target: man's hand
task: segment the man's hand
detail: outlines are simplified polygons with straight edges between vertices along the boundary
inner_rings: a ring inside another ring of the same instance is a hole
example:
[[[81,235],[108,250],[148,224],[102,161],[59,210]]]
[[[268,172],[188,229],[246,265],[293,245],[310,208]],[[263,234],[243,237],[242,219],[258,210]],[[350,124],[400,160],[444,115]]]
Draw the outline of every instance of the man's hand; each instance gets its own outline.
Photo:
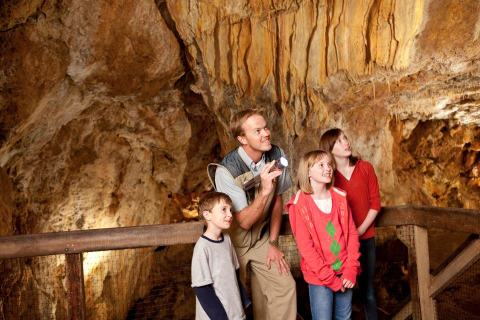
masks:
[[[260,174],[261,181],[260,185],[261,189],[260,189],[263,195],[268,196],[275,188],[276,178],[282,174],[282,170],[274,168],[275,162],[275,160],[265,165],[261,173]]]
[[[284,257],[284,254],[274,245],[270,244],[269,247],[267,255],[267,259],[266,263],[269,270],[271,268],[271,264],[272,262],[277,263],[278,267],[279,273],[282,274],[288,275],[290,269],[288,264]]]

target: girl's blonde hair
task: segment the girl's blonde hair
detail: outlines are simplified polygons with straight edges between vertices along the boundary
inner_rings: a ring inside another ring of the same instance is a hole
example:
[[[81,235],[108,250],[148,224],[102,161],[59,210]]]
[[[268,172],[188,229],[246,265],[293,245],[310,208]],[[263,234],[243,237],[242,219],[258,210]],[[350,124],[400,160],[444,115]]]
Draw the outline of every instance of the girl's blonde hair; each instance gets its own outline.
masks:
[[[310,182],[309,173],[309,169],[316,163],[326,156],[329,158],[332,163],[332,170],[334,170],[334,166],[335,164],[333,158],[329,152],[322,150],[315,150],[304,154],[300,160],[298,169],[297,174],[297,185],[298,189],[299,189],[305,193],[314,193]],[[327,184],[327,190],[332,186],[334,181],[333,172],[332,173],[332,178],[331,182]]]

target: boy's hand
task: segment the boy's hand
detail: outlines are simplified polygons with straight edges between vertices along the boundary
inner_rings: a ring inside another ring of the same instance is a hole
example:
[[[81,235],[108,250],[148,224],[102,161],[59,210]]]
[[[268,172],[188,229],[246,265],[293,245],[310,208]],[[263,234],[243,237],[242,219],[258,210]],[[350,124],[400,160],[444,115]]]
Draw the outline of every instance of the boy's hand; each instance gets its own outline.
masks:
[[[266,264],[269,270],[271,268],[271,264],[272,262],[277,263],[278,267],[279,273],[282,274],[288,275],[290,269],[288,264],[284,257],[284,254],[275,246],[271,244],[270,243],[267,255],[267,259]]]

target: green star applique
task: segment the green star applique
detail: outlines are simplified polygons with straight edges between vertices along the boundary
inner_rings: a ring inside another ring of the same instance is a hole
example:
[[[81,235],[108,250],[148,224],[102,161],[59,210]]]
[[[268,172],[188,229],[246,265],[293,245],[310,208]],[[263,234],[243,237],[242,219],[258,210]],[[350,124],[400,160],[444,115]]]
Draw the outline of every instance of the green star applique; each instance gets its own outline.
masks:
[[[340,270],[342,266],[342,262],[337,258],[333,264],[331,266],[334,271],[336,271]]]
[[[333,238],[336,230],[335,229],[335,228],[332,222],[330,220],[327,224],[326,229],[327,233]]]
[[[330,246],[330,251],[336,256],[338,256],[339,253],[341,248],[339,243],[335,240],[333,240]]]

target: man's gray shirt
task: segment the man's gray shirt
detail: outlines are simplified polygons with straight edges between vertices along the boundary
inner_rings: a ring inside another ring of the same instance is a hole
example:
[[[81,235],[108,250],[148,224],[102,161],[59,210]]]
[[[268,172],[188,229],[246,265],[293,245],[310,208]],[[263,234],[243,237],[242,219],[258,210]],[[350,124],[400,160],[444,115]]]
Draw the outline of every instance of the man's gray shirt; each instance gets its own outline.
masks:
[[[216,169],[215,180],[216,190],[228,194],[232,200],[235,212],[239,212],[248,206],[247,198],[244,190],[236,184],[234,179],[230,172],[225,167],[220,167]],[[248,156],[242,146],[237,148],[238,154],[243,161],[250,169],[254,176],[259,175],[266,164],[265,161],[265,156],[263,155],[260,161],[256,163]],[[286,167],[280,177],[279,177],[275,192],[276,195],[280,195],[289,189],[292,183]],[[285,157],[283,150],[281,150],[281,155]]]

